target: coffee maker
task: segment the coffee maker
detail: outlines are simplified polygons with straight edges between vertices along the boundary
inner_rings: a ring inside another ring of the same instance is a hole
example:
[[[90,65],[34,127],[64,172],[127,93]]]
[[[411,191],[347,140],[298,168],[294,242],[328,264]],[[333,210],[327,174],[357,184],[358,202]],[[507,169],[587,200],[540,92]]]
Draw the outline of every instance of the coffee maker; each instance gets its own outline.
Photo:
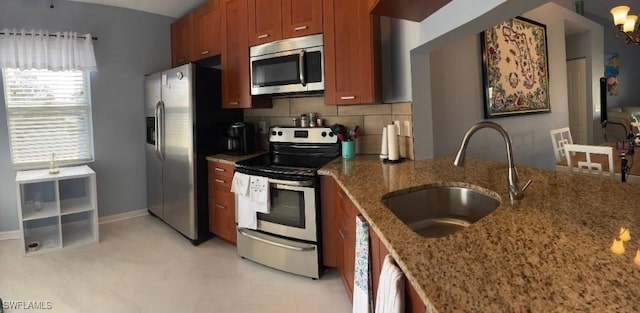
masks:
[[[241,122],[235,122],[228,127],[227,132],[227,136],[223,138],[223,149],[227,154],[236,155],[243,155],[250,154],[255,152],[255,129],[253,125]]]

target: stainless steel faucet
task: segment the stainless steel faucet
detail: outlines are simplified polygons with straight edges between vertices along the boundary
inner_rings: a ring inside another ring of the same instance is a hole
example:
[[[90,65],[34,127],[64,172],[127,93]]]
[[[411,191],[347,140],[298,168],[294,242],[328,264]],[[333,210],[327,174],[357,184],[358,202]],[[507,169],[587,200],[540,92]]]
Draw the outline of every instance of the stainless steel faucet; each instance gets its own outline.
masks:
[[[467,147],[470,139],[473,134],[480,129],[485,128],[491,128],[499,132],[504,139],[506,146],[508,163],[509,167],[508,172],[508,186],[509,196],[513,205],[520,200],[524,198],[524,192],[532,182],[530,179],[521,190],[519,187],[519,179],[517,171],[515,167],[512,150],[512,145],[510,137],[506,131],[499,125],[493,122],[483,121],[474,125],[466,132],[459,150],[454,161],[454,166],[463,167]]]

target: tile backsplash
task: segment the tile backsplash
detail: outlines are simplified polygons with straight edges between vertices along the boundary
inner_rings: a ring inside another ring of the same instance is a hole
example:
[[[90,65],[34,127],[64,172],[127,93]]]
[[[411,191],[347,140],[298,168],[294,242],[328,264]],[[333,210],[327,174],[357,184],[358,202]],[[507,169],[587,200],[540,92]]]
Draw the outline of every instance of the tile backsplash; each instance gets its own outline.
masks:
[[[305,113],[317,113],[324,121],[324,125],[328,126],[338,123],[353,129],[358,126],[363,130],[362,135],[356,140],[356,153],[361,154],[380,154],[382,127],[396,121],[400,121],[401,135],[400,146],[401,154],[410,159],[414,159],[413,138],[413,128],[410,102],[387,104],[377,104],[344,106],[324,105],[324,97],[306,97],[302,98],[288,98],[274,99],[272,109],[244,109],[244,121],[256,125],[261,121],[265,121],[268,127],[277,126],[293,126],[293,118]],[[407,126],[411,129],[408,135],[406,131]],[[262,138],[266,142],[266,135]]]

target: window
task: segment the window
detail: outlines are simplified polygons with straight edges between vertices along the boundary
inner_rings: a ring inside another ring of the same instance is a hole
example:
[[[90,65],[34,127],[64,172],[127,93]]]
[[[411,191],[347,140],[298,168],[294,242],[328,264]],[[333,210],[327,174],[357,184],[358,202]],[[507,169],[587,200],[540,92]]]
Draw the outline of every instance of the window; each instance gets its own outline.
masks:
[[[3,73],[4,91],[12,161],[14,168],[19,169],[43,168],[48,166],[53,152],[59,165],[86,163],[94,160],[89,81],[89,73],[80,71],[17,70],[4,68]]]

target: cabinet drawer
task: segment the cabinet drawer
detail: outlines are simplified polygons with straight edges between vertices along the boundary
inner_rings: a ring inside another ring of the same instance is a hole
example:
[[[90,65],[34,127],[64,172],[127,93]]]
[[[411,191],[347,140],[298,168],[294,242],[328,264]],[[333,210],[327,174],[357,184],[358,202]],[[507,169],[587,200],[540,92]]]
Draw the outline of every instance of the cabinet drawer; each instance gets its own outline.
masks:
[[[231,185],[232,179],[231,177],[217,176],[213,176],[209,181],[210,186],[212,191],[217,192],[225,192],[230,193],[231,191]]]
[[[236,167],[232,164],[229,164],[218,162],[209,161],[209,163],[208,170],[210,175],[215,176],[220,176],[232,178],[234,173],[234,168]]]
[[[212,209],[214,207],[217,209],[224,209],[235,210],[235,201],[234,194],[230,192],[223,192],[218,191],[214,192],[212,197],[210,197],[210,201],[213,201],[211,205]]]

